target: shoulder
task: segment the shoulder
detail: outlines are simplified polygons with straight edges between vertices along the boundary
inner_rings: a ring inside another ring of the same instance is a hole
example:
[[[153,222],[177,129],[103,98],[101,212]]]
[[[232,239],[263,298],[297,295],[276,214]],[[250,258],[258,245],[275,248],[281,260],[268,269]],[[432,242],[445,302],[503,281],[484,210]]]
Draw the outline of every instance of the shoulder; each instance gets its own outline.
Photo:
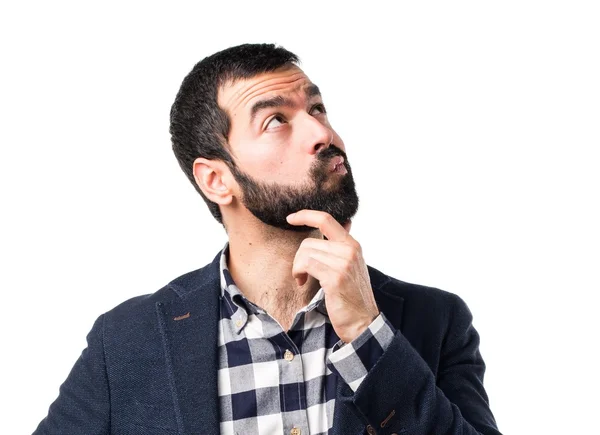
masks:
[[[466,303],[461,297],[454,293],[434,287],[406,282],[395,278],[369,266],[369,272],[375,295],[380,300],[384,303],[386,299],[403,300],[404,316],[414,316],[425,317],[429,319],[435,318],[449,321],[451,317],[470,317],[471,315]]]
[[[133,326],[139,329],[148,326],[156,327],[157,304],[166,305],[193,297],[194,293],[199,290],[207,284],[214,284],[216,280],[215,266],[214,261],[199,269],[184,274],[174,279],[153,293],[137,296],[123,302],[113,308],[102,315],[105,326],[117,330]]]
[[[424,303],[430,303],[448,305],[464,303],[459,296],[451,292],[437,288],[403,281],[388,275],[371,266],[368,266],[369,274],[375,291],[383,292],[393,297],[398,297]]]

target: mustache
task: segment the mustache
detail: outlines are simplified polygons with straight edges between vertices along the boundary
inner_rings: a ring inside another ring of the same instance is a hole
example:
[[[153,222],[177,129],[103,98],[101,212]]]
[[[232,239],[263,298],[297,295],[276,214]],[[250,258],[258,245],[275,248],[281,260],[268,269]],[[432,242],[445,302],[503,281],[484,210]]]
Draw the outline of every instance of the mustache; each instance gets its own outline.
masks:
[[[330,160],[337,156],[343,157],[345,166],[348,173],[344,178],[346,183],[352,183],[352,170],[347,158],[346,153],[340,148],[331,143],[326,149],[318,152],[316,156],[310,171],[310,175],[318,188],[323,185],[329,176],[329,171],[328,169]]]
[[[345,152],[334,144],[330,144],[327,148],[322,151],[318,152],[316,156],[317,160],[323,164],[328,163],[331,158],[338,156],[342,156],[346,162],[347,161],[347,157]]]

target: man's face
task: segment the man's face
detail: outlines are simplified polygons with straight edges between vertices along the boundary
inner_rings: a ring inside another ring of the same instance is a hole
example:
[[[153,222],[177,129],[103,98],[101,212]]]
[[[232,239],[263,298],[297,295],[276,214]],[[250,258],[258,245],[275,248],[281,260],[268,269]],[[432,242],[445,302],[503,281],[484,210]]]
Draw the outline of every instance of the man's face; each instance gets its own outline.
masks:
[[[263,74],[224,86],[219,92],[218,103],[228,114],[231,121],[229,142],[237,168],[233,168],[232,173],[241,189],[240,201],[255,216],[264,223],[279,228],[297,231],[307,231],[313,228],[293,226],[287,223],[286,216],[303,209],[326,211],[342,224],[349,220],[357,211],[358,201],[350,166],[346,158],[344,144],[329,124],[321,96],[317,88],[298,67],[289,67],[275,72]]]

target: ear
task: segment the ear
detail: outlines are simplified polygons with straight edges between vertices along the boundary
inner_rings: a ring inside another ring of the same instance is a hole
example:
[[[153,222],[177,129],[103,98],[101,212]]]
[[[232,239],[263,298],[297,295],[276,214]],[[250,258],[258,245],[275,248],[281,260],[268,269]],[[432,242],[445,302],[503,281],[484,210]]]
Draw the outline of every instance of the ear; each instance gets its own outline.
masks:
[[[196,183],[208,199],[215,203],[222,205],[230,204],[233,198],[233,191],[229,186],[231,179],[229,170],[224,162],[217,160],[211,160],[203,158],[197,158],[193,164],[193,172]]]

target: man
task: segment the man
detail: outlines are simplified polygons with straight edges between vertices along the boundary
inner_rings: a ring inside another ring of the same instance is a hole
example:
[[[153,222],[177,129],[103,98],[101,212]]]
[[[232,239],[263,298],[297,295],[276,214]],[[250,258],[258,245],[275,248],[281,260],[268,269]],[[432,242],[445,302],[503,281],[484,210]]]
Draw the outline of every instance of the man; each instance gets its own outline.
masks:
[[[222,51],[200,61],[184,80],[171,110],[172,146],[181,167],[228,234],[228,243],[209,265],[180,277],[153,294],[132,299],[99,317],[88,336],[88,344],[35,433],[44,434],[375,434],[499,434],[482,383],[485,368],[469,309],[459,297],[443,291],[398,281],[366,265],[358,242],[348,233],[359,203],[343,142],[330,125],[320,91],[297,65],[298,57],[279,46],[247,44]]]

